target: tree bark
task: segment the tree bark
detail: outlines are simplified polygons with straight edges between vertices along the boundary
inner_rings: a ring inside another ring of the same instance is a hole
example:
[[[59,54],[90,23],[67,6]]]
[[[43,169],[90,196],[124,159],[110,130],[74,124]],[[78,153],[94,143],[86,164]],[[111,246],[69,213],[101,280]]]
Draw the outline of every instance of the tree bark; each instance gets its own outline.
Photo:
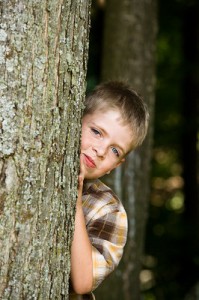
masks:
[[[101,300],[106,299],[141,299],[140,274],[142,267],[142,263],[145,233],[145,228],[147,219],[149,198],[149,186],[150,166],[152,142],[153,125],[153,112],[155,93],[155,59],[156,45],[157,23],[157,5],[156,0],[145,1],[143,0],[107,0],[107,4],[105,17],[104,48],[102,75],[102,80],[122,80],[127,82],[141,94],[148,104],[150,111],[151,118],[149,132],[143,146],[129,155],[124,166],[116,170],[109,183],[120,197],[127,211],[129,222],[128,242],[125,248],[124,257],[119,269],[107,280],[97,294]],[[114,287],[110,290],[110,286]]]
[[[78,171],[80,125],[85,89],[85,79],[87,64],[90,1],[51,0],[45,1],[32,0],[28,1],[23,0],[19,1],[3,0],[0,4],[1,17],[0,34],[0,179],[0,299],[68,299],[68,285],[70,270],[70,246],[73,233]]]

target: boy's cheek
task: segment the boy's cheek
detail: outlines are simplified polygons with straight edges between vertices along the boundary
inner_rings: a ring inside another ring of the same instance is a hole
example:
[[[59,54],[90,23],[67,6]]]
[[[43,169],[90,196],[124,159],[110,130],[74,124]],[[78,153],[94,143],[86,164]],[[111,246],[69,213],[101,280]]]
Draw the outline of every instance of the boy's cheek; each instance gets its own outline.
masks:
[[[81,143],[81,151],[85,150],[89,147],[87,141],[86,140],[82,138]]]
[[[83,160],[83,154],[80,154],[80,173],[82,177],[83,175],[83,179],[85,176],[85,168]]]

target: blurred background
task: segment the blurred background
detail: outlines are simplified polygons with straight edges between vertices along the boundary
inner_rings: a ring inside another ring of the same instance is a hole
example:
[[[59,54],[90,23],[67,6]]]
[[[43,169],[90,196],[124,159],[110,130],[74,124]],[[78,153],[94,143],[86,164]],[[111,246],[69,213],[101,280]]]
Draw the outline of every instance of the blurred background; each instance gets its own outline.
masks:
[[[141,252],[139,275],[139,290],[136,294],[133,289],[128,293],[109,295],[107,291],[114,288],[114,278],[108,285],[96,299],[124,299],[165,300],[169,299],[180,300],[192,300],[199,299],[199,225],[198,172],[198,134],[199,61],[199,1],[189,0],[160,0],[155,3],[154,19],[156,17],[156,32],[154,57],[155,65],[154,101],[152,110],[153,122],[151,133],[152,138],[150,155],[150,167],[148,180],[149,190],[146,209],[146,221],[144,225],[143,244]],[[107,7],[109,1],[96,1],[92,5],[89,60],[88,67],[87,84],[88,92],[105,77],[102,74],[104,49],[105,15]],[[137,6],[144,1],[134,1]],[[139,43],[135,37],[134,44]],[[112,69],[111,63],[106,67]],[[147,43],[143,47],[148,48]],[[118,1],[114,1],[116,6]]]

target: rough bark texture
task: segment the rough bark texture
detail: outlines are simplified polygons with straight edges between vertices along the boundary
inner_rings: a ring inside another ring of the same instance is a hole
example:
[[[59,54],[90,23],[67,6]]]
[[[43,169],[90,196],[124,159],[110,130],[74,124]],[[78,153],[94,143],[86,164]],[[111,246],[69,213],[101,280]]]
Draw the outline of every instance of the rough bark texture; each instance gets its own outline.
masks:
[[[67,299],[70,268],[70,247],[73,230],[77,184],[79,148],[80,124],[85,88],[85,79],[87,60],[90,1],[50,0],[46,1],[30,0],[2,0],[0,4],[1,19],[0,24],[0,151],[0,299]]]
[[[149,105],[151,117],[151,122],[148,136],[142,147],[130,154],[124,167],[116,170],[110,183],[122,200],[126,208],[129,219],[129,225],[128,242],[125,249],[124,257],[119,269],[111,276],[97,292],[98,299],[135,299],[137,300],[141,298],[140,285],[140,274],[142,267],[142,262],[144,241],[145,227],[147,219],[147,212],[149,200],[149,179],[152,139],[152,133],[155,81],[155,56],[157,27],[156,4],[156,0],[107,0],[105,23],[104,44],[104,52],[102,72],[102,76],[103,80],[111,80],[115,79],[124,80],[141,93],[143,97]],[[112,287],[110,291],[110,284]]]

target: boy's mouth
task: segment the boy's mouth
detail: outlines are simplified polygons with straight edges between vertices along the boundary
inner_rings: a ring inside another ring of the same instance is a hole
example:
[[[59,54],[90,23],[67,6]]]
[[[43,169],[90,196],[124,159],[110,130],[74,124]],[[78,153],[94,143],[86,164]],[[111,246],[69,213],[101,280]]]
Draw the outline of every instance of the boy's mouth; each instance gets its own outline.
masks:
[[[89,155],[88,157],[85,153],[84,156],[84,160],[86,164],[89,168],[95,168],[96,166],[95,162],[93,160]]]

